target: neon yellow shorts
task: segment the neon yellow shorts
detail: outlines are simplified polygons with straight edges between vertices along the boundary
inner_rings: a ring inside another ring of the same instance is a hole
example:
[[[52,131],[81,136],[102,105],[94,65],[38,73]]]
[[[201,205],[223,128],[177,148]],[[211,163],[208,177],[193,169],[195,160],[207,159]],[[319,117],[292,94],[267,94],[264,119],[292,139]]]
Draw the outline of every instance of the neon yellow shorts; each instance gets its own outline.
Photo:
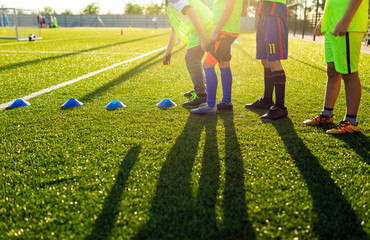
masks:
[[[358,71],[359,59],[361,47],[361,44],[364,34],[363,32],[349,32],[344,36],[340,36],[336,37],[331,33],[327,32],[325,35],[325,62],[334,62],[335,67],[336,71],[340,73],[345,74],[353,73]]]

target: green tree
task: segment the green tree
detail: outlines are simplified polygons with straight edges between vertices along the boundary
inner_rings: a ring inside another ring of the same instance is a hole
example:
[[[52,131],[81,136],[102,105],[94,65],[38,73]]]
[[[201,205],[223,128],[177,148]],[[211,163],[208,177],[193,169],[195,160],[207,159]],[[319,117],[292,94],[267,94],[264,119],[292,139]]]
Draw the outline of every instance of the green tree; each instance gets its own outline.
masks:
[[[135,4],[130,2],[125,5],[125,13],[128,14],[143,14],[143,10],[144,10],[142,6],[138,4]]]
[[[46,6],[41,11],[40,13],[43,14],[57,14],[57,13],[52,7]]]
[[[162,4],[155,3],[151,2],[145,9],[145,14],[148,15],[161,15],[166,14],[165,9],[165,4],[163,1]]]
[[[63,11],[60,13],[63,15],[72,15],[73,14],[71,10],[67,9]]]
[[[83,10],[83,14],[99,14],[100,8],[99,4],[96,2],[92,2],[91,4],[87,5],[85,9]]]

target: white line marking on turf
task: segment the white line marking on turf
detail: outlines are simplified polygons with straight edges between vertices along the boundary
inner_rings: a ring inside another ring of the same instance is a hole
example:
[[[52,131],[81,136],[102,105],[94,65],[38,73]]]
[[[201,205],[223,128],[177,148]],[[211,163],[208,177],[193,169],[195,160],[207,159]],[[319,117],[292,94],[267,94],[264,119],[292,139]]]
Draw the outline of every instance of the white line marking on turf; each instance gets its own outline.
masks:
[[[89,78],[93,76],[106,71],[114,68],[127,63],[140,59],[152,54],[160,51],[166,49],[166,47],[162,47],[162,48],[157,49],[146,53],[131,59],[126,60],[122,62],[114,64],[110,66],[82,76],[66,82],[44,89],[26,96],[25,96],[20,99],[26,100],[26,101],[30,99],[51,91],[58,89],[71,84],[75,83],[84,79]],[[10,104],[14,102],[15,101],[11,101],[6,103],[0,104],[0,110],[7,108]]]
[[[0,50],[0,53],[42,53],[49,54],[47,53],[54,54],[104,54],[121,55],[136,55],[145,54],[143,53],[127,53],[103,52],[87,52],[89,51],[83,52],[85,51],[79,52],[67,52],[49,51],[24,51]]]
[[[59,39],[41,40],[33,41],[32,44],[35,43],[41,43],[55,41],[63,41],[63,40],[67,41],[72,40],[76,40],[88,38],[108,37],[111,36],[117,36],[120,34],[114,34],[110,35],[100,35],[88,36],[76,38],[65,38]],[[25,41],[27,40],[13,43],[6,43],[0,44],[0,46],[7,45],[13,45],[24,44],[29,43],[29,41]]]

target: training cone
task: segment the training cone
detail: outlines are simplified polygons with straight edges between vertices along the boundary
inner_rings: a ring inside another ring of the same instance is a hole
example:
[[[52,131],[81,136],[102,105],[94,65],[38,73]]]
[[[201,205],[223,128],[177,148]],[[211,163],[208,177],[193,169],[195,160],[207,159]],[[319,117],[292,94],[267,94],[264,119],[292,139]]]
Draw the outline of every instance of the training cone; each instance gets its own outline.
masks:
[[[121,29],[121,35],[123,35],[123,29]]]
[[[113,100],[113,101],[109,103],[109,104],[105,106],[107,109],[115,109],[127,107],[118,100]]]
[[[83,105],[83,103],[73,98],[70,99],[61,106],[63,107],[74,107]]]
[[[168,99],[166,99],[162,100],[160,103],[159,102],[156,106],[165,108],[177,106],[175,103]]]
[[[11,108],[15,108],[27,106],[31,105],[30,103],[22,99],[17,99],[8,107]]]

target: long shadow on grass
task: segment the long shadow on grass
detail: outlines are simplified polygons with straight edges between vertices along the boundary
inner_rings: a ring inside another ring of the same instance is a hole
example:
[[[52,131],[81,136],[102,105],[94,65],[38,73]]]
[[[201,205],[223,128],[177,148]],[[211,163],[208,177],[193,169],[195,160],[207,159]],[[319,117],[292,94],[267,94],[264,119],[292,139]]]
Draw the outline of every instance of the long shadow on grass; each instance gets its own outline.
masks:
[[[246,193],[244,184],[245,182],[243,160],[239,142],[237,138],[234,122],[234,116],[233,111],[228,111],[222,112],[221,110],[220,116],[224,123],[225,131],[225,166],[226,170],[225,175],[225,188],[223,193],[224,199],[223,203],[224,217],[224,224],[225,228],[224,230],[223,239],[246,239],[251,240],[256,239],[256,234],[251,224],[248,220],[247,207],[245,196]]]
[[[295,132],[293,124],[289,118],[273,121],[272,124],[276,129],[284,143],[284,144],[302,175],[312,197],[313,203],[313,209],[317,216],[313,221],[313,230],[320,239],[368,239],[366,234],[362,228],[356,214],[349,203],[342,194],[342,190],[338,187],[330,176],[330,173],[321,166],[317,158],[311,152]]]
[[[311,67],[321,71],[326,72],[326,70],[327,69],[323,68],[310,64],[298,59],[291,56],[289,56],[289,58],[294,60],[303,64]]]
[[[224,224],[222,231],[217,227],[216,209],[217,197],[220,184],[220,161],[218,152],[216,127],[217,121],[217,116],[202,116],[190,115],[183,131],[176,141],[167,158],[162,168],[155,195],[152,201],[152,206],[149,214],[149,219],[134,239],[254,239],[255,235],[251,228],[251,224],[247,221],[242,158],[240,149],[235,132],[232,115],[223,117],[226,130],[226,155],[225,163],[227,167],[223,206],[224,212]],[[199,180],[199,185],[196,197],[192,187],[192,171],[200,140],[203,129],[205,129],[205,142]]]
[[[112,187],[108,196],[105,200],[104,206],[103,210],[98,218],[95,223],[94,228],[91,234],[84,239],[97,239],[102,240],[111,238],[111,232],[115,225],[116,220],[119,209],[120,203],[122,200],[122,194],[126,184],[129,174],[135,163],[141,150],[141,146],[135,146],[129,150],[122,162],[120,166],[119,171],[116,177],[116,181]]]
[[[219,161],[216,137],[216,130],[217,116],[205,117],[190,114],[183,131],[177,139],[175,144],[169,153],[167,158],[162,168],[157,186],[156,193],[152,201],[151,209],[149,213],[149,220],[140,230],[135,239],[195,239],[199,238],[208,239],[214,239],[217,232],[215,217],[215,207],[217,190],[219,186]],[[202,169],[202,175],[199,184],[199,191],[205,191],[198,194],[198,199],[194,198],[192,186],[192,171],[195,158],[197,154],[201,134],[204,128],[206,128],[206,139]],[[204,174],[210,174],[205,177]]]
[[[158,34],[142,38],[132,39],[132,40],[115,43],[96,47],[82,50],[78,52],[74,53],[68,53],[44,58],[40,58],[33,60],[23,62],[0,67],[0,71],[9,70],[16,69],[14,68],[24,67],[29,65],[36,64],[40,63],[42,61],[46,61],[58,59],[84,53],[97,50],[111,47],[130,43],[135,42],[152,38],[167,34],[168,33],[161,33],[163,34]]]
[[[243,52],[244,55],[250,59],[255,61],[257,62],[258,60],[253,56],[252,56],[246,51],[237,44],[232,45],[235,46],[242,52]]]
[[[362,157],[362,162],[363,160],[366,164],[370,164],[370,153],[369,155],[370,149],[370,142],[368,137],[363,134],[364,133],[359,132],[359,133],[350,134],[342,135],[335,135],[333,136],[337,138],[344,142],[359,155]]]
[[[141,72],[147,69],[160,62],[161,62],[161,59],[156,59],[163,54],[164,51],[161,51],[146,61],[126,72],[117,78],[103,85],[92,92],[84,96],[79,100],[82,102],[87,102],[92,100],[92,98],[96,97],[96,96],[101,94],[111,88],[124,82],[137,75]],[[186,47],[184,46],[179,49],[173,52],[172,56]]]

